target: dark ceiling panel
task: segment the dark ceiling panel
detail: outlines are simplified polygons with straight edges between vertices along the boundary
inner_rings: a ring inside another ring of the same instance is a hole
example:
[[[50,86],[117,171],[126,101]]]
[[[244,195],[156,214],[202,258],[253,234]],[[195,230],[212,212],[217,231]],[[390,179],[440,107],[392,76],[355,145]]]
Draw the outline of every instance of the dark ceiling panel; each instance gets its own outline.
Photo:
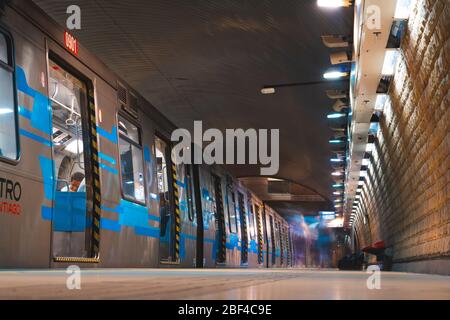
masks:
[[[326,115],[331,109],[332,102],[323,91],[334,86],[329,84],[304,87],[279,89],[275,95],[261,95],[258,90],[266,84],[321,80],[322,74],[330,66],[329,51],[321,42],[320,36],[324,34],[352,34],[353,9],[328,9],[318,8],[315,0],[237,0],[233,1],[221,0],[208,1],[141,0],[130,1],[106,0],[34,0],[40,6],[61,24],[65,23],[67,5],[78,4],[82,11],[82,30],[73,32],[83,44],[101,58],[105,63],[143,95],[157,108],[177,125],[191,129],[194,120],[204,120],[204,127],[231,128],[280,128],[280,170],[278,176],[300,183],[331,199],[330,152],[328,140],[332,133],[328,126]],[[231,166],[231,170],[238,176],[251,176],[260,174],[256,167],[246,166]]]

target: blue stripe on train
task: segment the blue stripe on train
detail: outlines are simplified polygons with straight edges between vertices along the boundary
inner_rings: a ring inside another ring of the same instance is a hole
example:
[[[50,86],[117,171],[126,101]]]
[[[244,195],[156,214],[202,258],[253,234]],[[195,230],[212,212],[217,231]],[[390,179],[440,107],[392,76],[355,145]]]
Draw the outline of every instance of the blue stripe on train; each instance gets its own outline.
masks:
[[[98,154],[99,158],[108,162],[114,166],[116,165],[116,160],[112,157],[104,153],[100,152],[98,152]]]
[[[48,147],[50,147],[52,146],[52,142],[48,139],[44,138],[40,136],[25,130],[26,129],[20,129],[19,132],[22,135],[35,141],[44,145]]]
[[[113,168],[103,163],[99,163],[99,167],[103,169],[116,175],[118,174],[118,170],[115,168]]]
[[[34,99],[33,104],[32,110],[22,111],[30,120],[32,127],[50,136],[52,131],[51,118],[51,106],[49,98],[38,91],[30,87],[27,82],[26,76],[24,71],[21,67],[17,66],[16,69],[16,76],[17,90],[18,90],[28,95]]]
[[[111,133],[106,130],[100,126],[98,124],[97,126],[97,133],[104,138],[115,144],[119,143],[118,142],[117,129],[117,127],[113,125],[111,129]]]

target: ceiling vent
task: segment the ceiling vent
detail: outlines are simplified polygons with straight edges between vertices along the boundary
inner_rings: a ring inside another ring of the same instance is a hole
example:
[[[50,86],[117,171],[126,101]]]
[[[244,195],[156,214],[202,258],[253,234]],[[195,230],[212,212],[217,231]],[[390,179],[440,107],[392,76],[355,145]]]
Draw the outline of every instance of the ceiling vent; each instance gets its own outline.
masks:
[[[348,47],[350,44],[349,37],[341,35],[325,35],[321,37],[324,44],[324,45],[330,48],[341,48]]]
[[[379,94],[387,94],[393,77],[392,75],[382,75],[376,93]]]
[[[345,90],[326,90],[326,92],[327,96],[331,99],[342,99],[347,98],[348,94],[349,93]]]
[[[405,33],[407,21],[405,20],[394,20],[392,25],[391,28],[387,44],[387,48],[400,48],[401,42]]]
[[[119,102],[126,105],[128,100],[127,97],[127,90],[122,86],[118,84],[117,95]]]
[[[345,109],[349,107],[348,104],[343,101],[339,99],[337,99],[337,100],[332,107],[334,111],[338,112],[342,112]]]
[[[335,52],[330,54],[330,58],[331,64],[335,65],[344,63],[348,63],[352,61],[351,53],[350,53],[346,51],[342,51],[338,52]]]
[[[120,105],[120,109],[126,112],[135,118],[139,117],[138,116],[138,100],[136,96],[129,92],[125,87],[118,83],[117,88],[117,97]]]

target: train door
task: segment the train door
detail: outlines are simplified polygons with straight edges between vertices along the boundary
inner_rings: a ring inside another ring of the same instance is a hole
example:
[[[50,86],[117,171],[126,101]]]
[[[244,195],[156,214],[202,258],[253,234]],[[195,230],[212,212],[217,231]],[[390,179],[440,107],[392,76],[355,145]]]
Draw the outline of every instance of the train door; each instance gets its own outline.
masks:
[[[280,221],[277,222],[278,230],[278,234],[280,250],[280,265],[281,267],[284,263],[285,259],[284,254],[285,254],[284,245],[284,236],[283,227]]]
[[[204,251],[204,229],[203,214],[201,196],[200,183],[200,179],[199,166],[194,164],[195,165],[191,165],[192,169],[192,179],[193,195],[193,199],[195,203],[195,219],[197,227],[196,236],[197,241],[196,244],[196,268],[203,268],[205,264]]]
[[[81,77],[65,63],[57,58],[50,55],[49,60],[49,95],[52,111],[52,156],[54,164],[53,178],[55,183],[54,190],[54,204],[52,230],[52,254],[56,261],[64,257],[90,258],[93,254],[92,249],[92,235],[91,231],[92,225],[93,198],[91,161],[93,161],[90,146],[90,134],[91,130],[89,122],[88,99],[88,89],[92,84]]]
[[[271,264],[272,266],[276,264],[276,244],[275,229],[274,220],[272,215],[269,215],[270,232],[270,236],[271,254]]]
[[[220,177],[216,175],[212,175],[214,187],[215,199],[215,206],[216,208],[215,213],[216,235],[215,239],[216,243],[216,263],[221,264],[225,263],[226,259],[226,241],[225,222],[224,209],[222,188],[221,181]]]
[[[177,242],[176,235],[176,224],[174,212],[173,177],[170,154],[171,150],[169,144],[164,140],[157,136],[155,138],[155,149],[157,165],[157,183],[159,200],[160,220],[160,259],[162,263],[177,262],[177,250],[176,246]]]
[[[248,238],[247,221],[245,205],[244,196],[241,192],[238,192],[238,202],[239,208],[241,236],[241,264],[247,264],[248,262]]]

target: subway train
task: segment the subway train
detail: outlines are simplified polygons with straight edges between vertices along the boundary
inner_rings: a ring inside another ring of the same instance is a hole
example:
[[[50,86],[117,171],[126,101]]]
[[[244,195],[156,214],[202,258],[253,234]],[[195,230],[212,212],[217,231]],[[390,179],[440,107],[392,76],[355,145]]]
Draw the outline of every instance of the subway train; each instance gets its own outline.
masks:
[[[88,268],[102,267],[263,268],[293,266],[293,248],[289,223],[228,173],[221,165],[176,165],[172,163],[170,134],[176,127],[155,108],[83,47],[72,35],[61,27],[30,1],[1,1],[0,15],[0,268],[18,267],[29,268],[63,268],[73,264]]]

